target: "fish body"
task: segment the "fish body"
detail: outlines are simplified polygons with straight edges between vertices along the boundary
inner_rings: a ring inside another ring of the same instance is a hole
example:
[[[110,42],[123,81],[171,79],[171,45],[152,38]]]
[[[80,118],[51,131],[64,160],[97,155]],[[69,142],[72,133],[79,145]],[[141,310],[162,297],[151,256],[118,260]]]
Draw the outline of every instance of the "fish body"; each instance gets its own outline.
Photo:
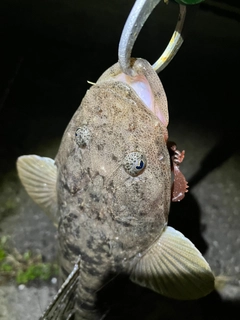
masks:
[[[157,75],[148,62],[142,59],[133,59],[131,64],[136,76],[130,77],[122,73],[118,64],[108,69],[88,91],[66,129],[55,161],[48,158],[42,158],[34,155],[19,157],[17,165],[20,178],[30,196],[47,211],[58,228],[60,263],[63,278],[67,277],[79,257],[79,279],[74,293],[75,299],[75,319],[100,319],[96,306],[96,294],[112,276],[121,273],[127,273],[132,281],[152,289],[164,295],[178,299],[194,299],[207,294],[214,288],[214,278],[209,266],[194,245],[179,232],[167,226],[171,197],[171,165],[167,142],[168,109],[166,96],[162,85]]]

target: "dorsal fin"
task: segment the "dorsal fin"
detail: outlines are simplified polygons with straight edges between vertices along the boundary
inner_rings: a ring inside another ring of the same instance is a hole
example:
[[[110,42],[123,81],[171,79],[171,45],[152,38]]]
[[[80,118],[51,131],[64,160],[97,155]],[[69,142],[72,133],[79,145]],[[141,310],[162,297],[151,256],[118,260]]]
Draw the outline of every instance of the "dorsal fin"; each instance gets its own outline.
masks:
[[[37,155],[20,156],[17,161],[17,169],[19,177],[24,187],[29,195],[46,213],[56,226],[58,225],[57,210],[57,194],[56,190],[57,172],[57,168],[54,163],[54,160],[50,158],[37,156]]]

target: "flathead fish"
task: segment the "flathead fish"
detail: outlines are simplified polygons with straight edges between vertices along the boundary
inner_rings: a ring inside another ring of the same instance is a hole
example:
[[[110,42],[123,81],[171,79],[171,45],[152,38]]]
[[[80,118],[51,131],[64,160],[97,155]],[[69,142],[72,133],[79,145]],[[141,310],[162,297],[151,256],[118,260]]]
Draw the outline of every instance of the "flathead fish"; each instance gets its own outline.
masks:
[[[80,274],[74,294],[74,305],[75,319],[100,319],[96,305],[96,293],[114,274],[127,273],[132,281],[142,286],[147,287],[165,296],[177,299],[196,299],[206,295],[214,289],[214,277],[208,264],[192,243],[179,232],[167,226],[171,197],[171,161],[167,144],[168,109],[166,96],[159,78],[148,62],[142,59],[132,59],[132,66],[135,76],[131,77],[122,73],[118,63],[108,69],[88,91],[66,129],[57,155],[55,160],[34,155],[18,157],[17,166],[19,176],[25,188],[34,201],[45,210],[58,228],[60,263],[62,273],[65,278],[72,270],[75,263],[79,259]],[[173,168],[177,178],[175,184],[180,191],[178,195],[175,187],[175,199],[180,200],[186,190],[186,183],[178,168],[179,163],[184,154],[178,154],[173,147]]]

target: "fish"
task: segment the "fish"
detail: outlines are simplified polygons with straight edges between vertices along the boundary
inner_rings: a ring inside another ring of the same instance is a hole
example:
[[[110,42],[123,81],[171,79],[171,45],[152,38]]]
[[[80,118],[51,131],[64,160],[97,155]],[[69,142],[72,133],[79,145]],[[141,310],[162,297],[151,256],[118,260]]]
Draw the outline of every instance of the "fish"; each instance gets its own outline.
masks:
[[[65,130],[58,152],[55,159],[33,155],[20,156],[17,161],[17,169],[20,179],[28,194],[48,215],[58,229],[59,260],[63,282],[67,279],[57,296],[70,296],[69,305],[65,307],[66,315],[60,319],[68,319],[71,312],[75,314],[75,319],[96,320],[102,317],[96,306],[98,291],[113,277],[122,273],[127,274],[134,283],[152,290],[164,296],[180,300],[198,299],[210,293],[214,288],[214,275],[209,265],[194,244],[181,233],[167,224],[171,200],[180,201],[188,190],[187,182],[178,168],[186,152],[176,151],[176,146],[168,141],[168,133],[167,128],[169,120],[167,98],[162,84],[157,74],[146,60],[139,58],[131,58],[131,65],[134,75],[130,76],[123,73],[118,62],[106,70],[95,84],[91,86]],[[175,176],[172,187],[172,171]]]

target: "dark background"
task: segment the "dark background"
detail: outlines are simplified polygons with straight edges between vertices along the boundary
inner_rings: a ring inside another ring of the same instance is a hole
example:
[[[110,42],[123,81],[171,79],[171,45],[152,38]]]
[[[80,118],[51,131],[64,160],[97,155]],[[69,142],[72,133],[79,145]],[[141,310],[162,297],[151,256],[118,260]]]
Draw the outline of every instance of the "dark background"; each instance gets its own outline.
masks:
[[[31,146],[37,144],[45,137],[59,137],[79,104],[88,87],[86,80],[95,81],[104,70],[117,61],[117,48],[123,26],[134,1],[93,1],[65,0],[59,1],[27,1],[2,0],[0,5],[1,13],[0,29],[1,45],[0,75],[1,79],[0,96],[0,136],[5,139],[1,143],[1,156],[10,160],[17,156],[19,152],[27,152]],[[227,6],[225,1],[213,2],[203,4],[187,30],[186,41],[175,59],[160,75],[169,99],[170,119],[198,125],[205,128],[203,134],[216,130],[224,140],[223,153],[239,147],[237,141],[239,137],[237,109],[239,83],[238,79],[239,63],[239,8]],[[173,30],[178,15],[178,6],[172,4],[168,6],[161,4],[154,11],[142,32],[134,48],[133,55],[142,57],[153,63],[158,57],[166,45]],[[200,11],[204,10],[205,16],[201,17]],[[227,2],[234,6],[234,1]],[[221,15],[216,17],[214,11]]]
[[[187,155],[183,170],[189,181],[191,191],[183,202],[173,205],[170,216],[170,223],[189,237],[206,256],[215,272],[239,279],[240,266],[239,247],[240,222],[239,211],[239,162],[240,128],[239,124],[240,12],[238,1],[207,1],[192,12],[192,19],[186,31],[185,42],[176,57],[160,75],[168,97],[170,118],[169,132],[170,138],[186,149]],[[0,0],[0,38],[1,44],[0,63],[0,179],[4,180],[7,173],[15,170],[16,158],[23,154],[45,152],[44,155],[53,157],[64,130],[88,88],[87,80],[94,81],[111,65],[117,61],[117,48],[123,26],[134,2],[129,0],[64,0],[60,1],[48,0]],[[115,308],[115,319],[128,318],[142,318],[156,307],[156,313],[150,319],[238,319],[240,290],[236,289],[234,294],[228,293],[235,288],[239,288],[239,282],[223,295],[216,292],[197,302],[173,302],[168,299],[161,298],[150,291],[129,287],[130,296],[120,296],[127,289],[119,283],[119,292],[114,299],[120,301]],[[178,14],[178,5],[171,3],[167,6],[162,3],[154,11],[142,31],[134,48],[133,56],[142,57],[153,63],[163,51],[174,29]],[[6,214],[1,212],[2,230],[8,226]],[[21,238],[19,229],[15,239]]]

